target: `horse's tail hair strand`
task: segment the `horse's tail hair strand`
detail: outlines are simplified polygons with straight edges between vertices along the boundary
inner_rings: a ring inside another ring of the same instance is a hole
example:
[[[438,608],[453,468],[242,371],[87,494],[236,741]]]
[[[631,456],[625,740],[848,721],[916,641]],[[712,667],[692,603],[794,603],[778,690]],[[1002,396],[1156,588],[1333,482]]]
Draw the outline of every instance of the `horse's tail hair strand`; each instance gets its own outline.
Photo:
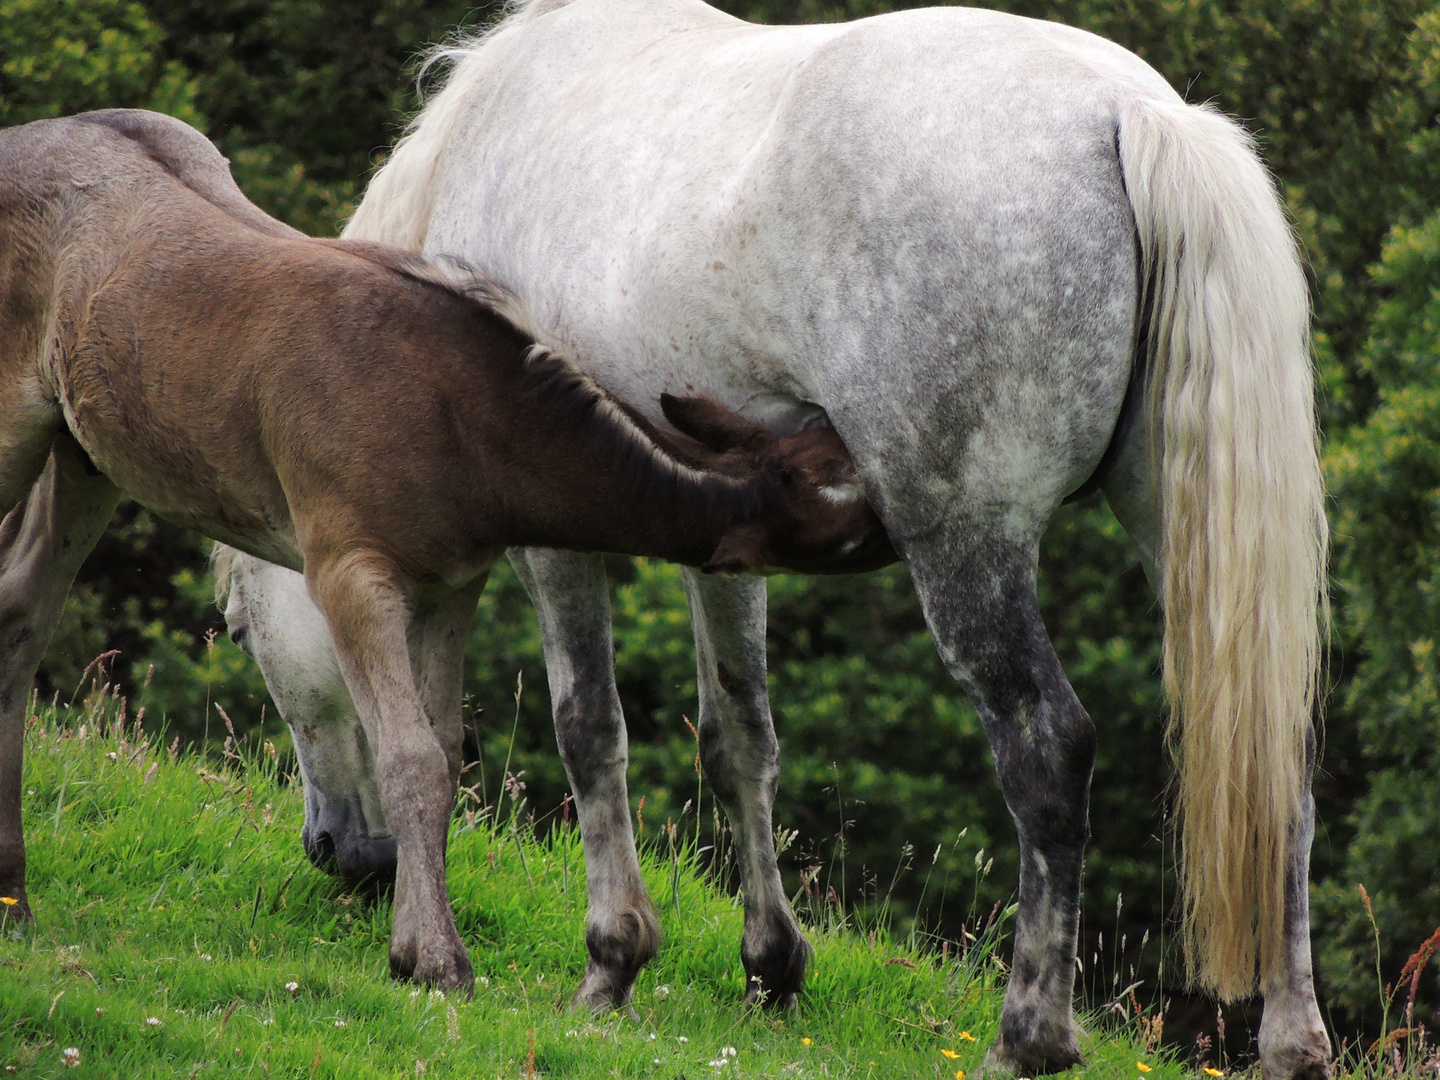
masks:
[[[1119,121],[1119,157],[1138,232],[1150,319],[1149,403],[1160,481],[1162,596],[1165,612],[1164,679],[1171,706],[1170,742],[1178,758],[1177,792],[1186,954],[1192,977],[1227,1001],[1245,995],[1278,972],[1283,958],[1285,876],[1291,830],[1308,795],[1306,740],[1311,737],[1322,639],[1328,615],[1324,589],[1327,540],[1308,335],[1308,292],[1295,241],[1270,178],[1243,129],[1211,108],[1141,99],[1126,106]]]

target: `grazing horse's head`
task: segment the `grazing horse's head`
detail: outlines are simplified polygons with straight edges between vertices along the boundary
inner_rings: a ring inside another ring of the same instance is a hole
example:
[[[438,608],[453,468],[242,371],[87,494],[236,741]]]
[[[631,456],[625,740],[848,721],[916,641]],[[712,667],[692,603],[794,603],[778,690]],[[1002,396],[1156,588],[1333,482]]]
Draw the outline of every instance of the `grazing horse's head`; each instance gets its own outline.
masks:
[[[305,601],[305,591],[281,586],[279,577],[299,577],[294,572],[219,545],[214,559],[217,593],[231,638],[258,661],[271,694],[290,729],[304,787],[305,819],[301,837],[307,855],[316,866],[334,872],[350,884],[393,881],[396,873],[396,843],[385,822],[370,746],[340,672],[328,628],[318,610]]]
[[[833,427],[815,427],[781,438],[708,397],[677,397],[666,394],[661,397],[662,410],[673,426],[698,445],[682,447],[683,454],[701,466],[737,475],[760,473],[772,479],[777,494],[762,513],[730,530],[702,569],[706,572],[741,573],[776,567],[807,573],[839,573],[865,571],[892,563],[897,557],[881,522],[867,499],[853,460]]]

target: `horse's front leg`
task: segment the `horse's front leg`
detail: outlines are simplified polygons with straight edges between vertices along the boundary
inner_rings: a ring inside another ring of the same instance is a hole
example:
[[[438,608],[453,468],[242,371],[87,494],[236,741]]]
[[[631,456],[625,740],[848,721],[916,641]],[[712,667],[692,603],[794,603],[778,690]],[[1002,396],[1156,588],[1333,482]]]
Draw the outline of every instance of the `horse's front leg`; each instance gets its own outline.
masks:
[[[734,835],[744,901],[745,925],[741,953],[748,980],[746,999],[779,1007],[792,1006],[801,987],[811,949],[793,916],[777,866],[771,814],[779,775],[779,749],[772,722],[766,687],[766,590],[763,578],[722,579],[685,569],[683,575],[695,636],[700,697],[699,726],[700,755],[706,777],[724,807]]]
[[[558,747],[574,794],[584,848],[589,906],[586,940],[589,957],[586,974],[574,997],[574,1004],[596,1010],[621,1008],[629,1002],[634,981],[641,967],[656,954],[661,929],[641,876],[631,823],[626,780],[628,753],[626,730],[615,680],[608,582],[601,558],[552,549],[513,549],[509,556],[537,611],[543,639]]]
[[[68,435],[59,435],[43,471],[25,498],[0,524],[0,895],[16,902],[5,906],[9,921],[31,917],[25,878],[26,861],[21,814],[24,721],[34,677],[60,615],[75,574],[110,522],[121,496],[105,477],[94,474],[82,452]]]
[[[433,645],[460,621],[450,605],[474,604],[474,592],[467,589],[433,611],[415,611],[413,596],[397,569],[379,558],[352,554],[333,559],[307,558],[306,577],[312,593],[329,626],[345,680],[374,752],[384,816],[396,840],[397,860],[390,956],[392,976],[469,992],[474,986],[473,966],[454,922],[446,880],[446,844],[455,791],[453,749],[459,745],[460,712],[431,715],[426,698],[447,703],[451,696],[441,677],[427,687],[415,674],[433,663],[437,673],[455,665],[446,660],[411,662],[410,642]]]
[[[1011,973],[1002,1009],[999,1036],[986,1061],[990,1070],[1022,1076],[1058,1071],[1082,1062],[1072,1007],[1083,851],[1088,835],[1088,793],[1095,748],[1095,729],[1068,683],[1041,620],[1035,593],[1035,548],[970,523],[952,533],[907,546],[906,557],[928,623],[944,662],[968,693],[985,727],[1005,800],[1017,827],[1020,861],[1019,899]]]

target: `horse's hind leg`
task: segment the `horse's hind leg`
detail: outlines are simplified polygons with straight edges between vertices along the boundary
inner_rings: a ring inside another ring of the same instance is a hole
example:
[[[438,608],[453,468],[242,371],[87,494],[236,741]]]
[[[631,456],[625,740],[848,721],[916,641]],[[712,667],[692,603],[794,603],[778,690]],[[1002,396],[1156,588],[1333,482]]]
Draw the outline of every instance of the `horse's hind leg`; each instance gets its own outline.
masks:
[[[25,855],[21,816],[21,797],[24,720],[33,680],[78,569],[110,522],[121,495],[104,477],[93,475],[82,452],[68,435],[60,435],[55,442],[49,458],[26,498],[0,523],[0,895],[19,901],[10,907],[10,918],[29,917],[25,880]]]
[[[985,727],[1005,800],[1017,826],[1020,860],[1019,899],[1011,974],[1002,1009],[999,1036],[990,1053],[989,1067],[1025,1076],[1061,1070],[1082,1061],[1072,1009],[1083,849],[1087,839],[1088,792],[1095,747],[1094,727],[1068,683],[1041,620],[1035,589],[1036,548],[1005,536],[1003,528],[975,524],[907,545],[906,557],[928,623],[946,665],[968,693]]]
[[[1309,909],[1309,861],[1314,832],[1314,800],[1307,791],[1300,818],[1290,829],[1290,853],[1287,867],[1284,930],[1285,937],[1284,960],[1278,971],[1262,983],[1264,1003],[1258,1039],[1263,1080],[1327,1080],[1331,1075],[1331,1046],[1315,996],[1311,956]],[[1313,773],[1316,741],[1312,732],[1307,745],[1307,773]]]
[[[640,873],[631,822],[625,773],[628,761],[627,736],[613,670],[614,660],[608,586],[603,561],[594,556],[535,548],[510,551],[511,560],[539,615],[559,750],[575,796],[585,855],[589,908],[586,940],[589,958],[585,977],[574,996],[574,1004],[600,1010],[625,1006],[640,968],[656,954],[661,929]]]
[[[749,982],[746,999],[783,1007],[793,1005],[803,981],[810,950],[790,909],[777,866],[771,813],[779,774],[779,751],[767,698],[765,641],[766,591],[763,578],[731,579],[704,576],[687,569],[682,573],[694,625],[700,693],[699,730],[700,752],[706,777],[724,807],[735,837],[746,919],[741,955]]]

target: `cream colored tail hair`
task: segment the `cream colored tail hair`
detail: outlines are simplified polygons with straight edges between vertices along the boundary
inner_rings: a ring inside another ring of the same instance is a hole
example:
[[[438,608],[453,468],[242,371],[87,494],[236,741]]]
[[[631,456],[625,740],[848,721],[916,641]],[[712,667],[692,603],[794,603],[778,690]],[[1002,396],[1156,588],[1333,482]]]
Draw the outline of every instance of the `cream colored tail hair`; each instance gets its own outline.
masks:
[[[1192,977],[1227,1001],[1248,994],[1281,963],[1288,831],[1306,795],[1306,744],[1316,693],[1322,628],[1327,612],[1324,587],[1327,540],[1308,339],[1309,297],[1293,238],[1268,175],[1244,131],[1213,109],[1143,100],[1126,106],[1118,128],[1121,164],[1138,231],[1151,310],[1151,415],[1162,438],[1159,455],[1165,625],[1164,678],[1172,709],[1171,744],[1179,759],[1178,791],[1186,953]]]

